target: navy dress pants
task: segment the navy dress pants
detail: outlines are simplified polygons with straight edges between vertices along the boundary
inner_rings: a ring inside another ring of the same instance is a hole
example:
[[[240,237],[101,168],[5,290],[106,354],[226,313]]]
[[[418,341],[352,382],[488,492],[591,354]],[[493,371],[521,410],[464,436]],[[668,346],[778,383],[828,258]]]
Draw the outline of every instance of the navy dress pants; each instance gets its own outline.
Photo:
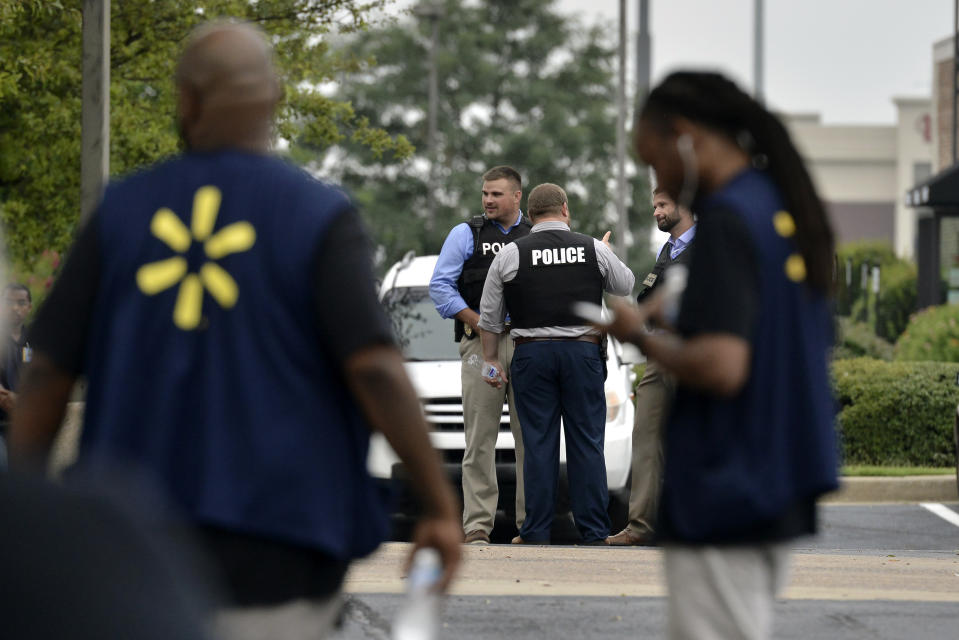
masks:
[[[561,418],[565,434],[570,500],[576,526],[584,542],[603,540],[609,535],[608,494],[604,449],[606,407],[603,368],[598,345],[587,342],[558,340],[517,344],[510,370],[516,405],[525,444],[524,469],[526,516],[520,535],[525,542],[548,542],[555,508],[558,479]]]

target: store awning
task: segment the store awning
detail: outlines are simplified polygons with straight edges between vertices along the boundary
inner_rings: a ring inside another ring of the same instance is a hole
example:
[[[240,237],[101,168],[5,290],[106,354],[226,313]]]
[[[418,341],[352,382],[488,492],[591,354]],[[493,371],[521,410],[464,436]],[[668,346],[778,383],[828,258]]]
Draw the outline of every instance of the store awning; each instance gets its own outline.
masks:
[[[908,190],[905,195],[905,204],[910,207],[938,207],[942,206],[953,207],[959,206],[959,165],[954,165],[944,170],[924,182],[918,184]]]

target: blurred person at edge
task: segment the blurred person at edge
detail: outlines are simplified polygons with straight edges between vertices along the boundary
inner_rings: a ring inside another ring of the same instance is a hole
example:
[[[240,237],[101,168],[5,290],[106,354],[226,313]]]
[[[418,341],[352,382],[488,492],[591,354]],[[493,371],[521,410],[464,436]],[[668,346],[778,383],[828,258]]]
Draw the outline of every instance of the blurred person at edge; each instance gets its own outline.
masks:
[[[32,308],[32,296],[28,287],[20,283],[9,283],[4,287],[1,301],[4,314],[0,328],[0,333],[6,337],[0,348],[0,468],[6,467],[6,454],[5,439],[10,417],[16,402],[16,391],[18,387],[20,371],[24,364],[30,361],[32,352],[27,336],[26,320]]]
[[[259,30],[245,23],[217,22],[200,26],[188,39],[177,69],[177,119],[187,152],[108,187],[99,209],[80,233],[67,262],[33,326],[34,361],[25,369],[10,438],[11,463],[22,469],[41,469],[56,435],[73,382],[81,374],[88,380],[86,412],[78,465],[87,477],[106,476],[118,465],[133,466],[151,476],[192,524],[223,580],[229,600],[215,621],[227,637],[290,637],[329,632],[339,617],[343,577],[351,560],[371,553],[386,536],[388,524],[382,499],[365,469],[370,428],[381,430],[405,464],[424,503],[424,515],[414,534],[414,547],[437,547],[445,568],[438,588],[446,589],[458,565],[462,535],[456,501],[429,440],[421,409],[374,291],[368,238],[347,196],[270,154],[274,112],[282,93],[269,43]]]
[[[826,213],[797,152],[781,122],[729,80],[717,73],[677,72],[667,77],[649,95],[639,118],[635,141],[638,156],[655,170],[660,185],[680,204],[698,213],[698,232],[674,334],[646,333],[646,319],[662,315],[662,294],[634,308],[612,301],[616,318],[609,332],[634,344],[678,379],[678,389],[665,430],[665,471],[657,533],[665,548],[665,567],[669,593],[669,638],[694,640],[770,637],[774,596],[787,579],[790,540],[816,531],[816,497],[837,487],[837,445],[834,430],[835,407],[828,384],[827,353],[832,343],[831,304],[834,239]]]

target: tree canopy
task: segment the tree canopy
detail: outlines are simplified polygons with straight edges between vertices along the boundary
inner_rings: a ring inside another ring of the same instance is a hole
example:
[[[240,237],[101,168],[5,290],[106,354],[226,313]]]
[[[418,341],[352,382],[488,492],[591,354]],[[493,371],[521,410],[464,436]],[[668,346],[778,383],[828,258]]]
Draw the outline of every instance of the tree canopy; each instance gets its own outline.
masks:
[[[556,182],[568,192],[574,229],[599,237],[610,227],[615,181],[615,29],[600,26],[586,27],[576,19],[558,13],[554,0],[486,0],[477,3],[443,0],[437,59],[439,86],[439,157],[434,184],[430,185],[427,139],[428,73],[431,26],[428,19],[411,19],[353,35],[345,48],[355,58],[376,60],[361,73],[341,78],[338,98],[350,102],[356,113],[395,136],[406,135],[416,148],[415,156],[400,163],[380,158],[354,144],[341,145],[323,158],[323,164],[353,192],[381,247],[386,265],[411,248],[420,253],[437,252],[451,226],[480,213],[481,174],[487,169],[503,163],[515,167],[524,178],[524,194],[541,182]],[[652,216],[631,215],[632,232],[637,238],[632,264],[652,261],[644,239]],[[631,179],[632,199],[647,211],[648,193],[644,178]],[[427,218],[432,203],[436,219]]]
[[[373,126],[346,102],[326,96],[317,88],[337,75],[357,70],[363,62],[343,52],[331,52],[326,34],[359,31],[367,27],[372,12],[392,0],[165,0],[161,2],[142,0],[111,3],[111,118],[110,163],[112,175],[125,173],[176,151],[179,143],[174,120],[174,66],[184,38],[195,25],[207,19],[230,16],[257,23],[271,36],[286,89],[278,126],[280,136],[318,149],[350,140],[364,147],[372,157],[409,155],[413,147],[401,136],[392,136]],[[0,211],[9,252],[15,263],[30,265],[46,250],[62,251],[69,242],[79,216],[82,0],[0,0],[0,173]]]

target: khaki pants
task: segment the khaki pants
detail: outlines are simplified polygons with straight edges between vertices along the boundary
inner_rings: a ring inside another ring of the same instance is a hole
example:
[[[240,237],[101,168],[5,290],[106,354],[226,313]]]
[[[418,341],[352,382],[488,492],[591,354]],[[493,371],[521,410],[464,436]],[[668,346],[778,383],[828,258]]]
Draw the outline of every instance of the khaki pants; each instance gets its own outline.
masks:
[[[788,580],[790,551],[789,542],[734,547],[688,546],[665,546],[664,560],[668,591],[668,639],[673,640],[763,640],[770,637],[775,597]]]
[[[637,387],[636,396],[636,407],[632,437],[632,461],[628,527],[635,535],[654,532],[662,481],[663,463],[662,429],[670,408],[675,391],[675,379],[652,361],[647,361],[645,372]]]
[[[463,363],[461,374],[462,380],[463,410],[466,445],[462,467],[463,505],[464,503],[463,526],[465,534],[479,529],[489,534],[494,525],[498,496],[495,463],[495,446],[498,435],[504,400],[509,402],[510,426],[515,442],[516,472],[516,529],[521,528],[525,515],[523,475],[523,451],[522,436],[513,398],[513,388],[511,383],[500,389],[495,389],[483,381],[480,370],[465,364],[466,360],[475,354],[482,360],[481,338],[469,339],[465,337],[460,341],[459,350]],[[513,341],[506,333],[500,336],[498,356],[500,362],[508,371],[513,354]]]
[[[323,600],[300,599],[290,602],[273,606],[222,609],[214,615],[213,628],[215,640],[319,640],[331,637],[339,620],[343,605],[342,595],[338,593],[331,597]]]

